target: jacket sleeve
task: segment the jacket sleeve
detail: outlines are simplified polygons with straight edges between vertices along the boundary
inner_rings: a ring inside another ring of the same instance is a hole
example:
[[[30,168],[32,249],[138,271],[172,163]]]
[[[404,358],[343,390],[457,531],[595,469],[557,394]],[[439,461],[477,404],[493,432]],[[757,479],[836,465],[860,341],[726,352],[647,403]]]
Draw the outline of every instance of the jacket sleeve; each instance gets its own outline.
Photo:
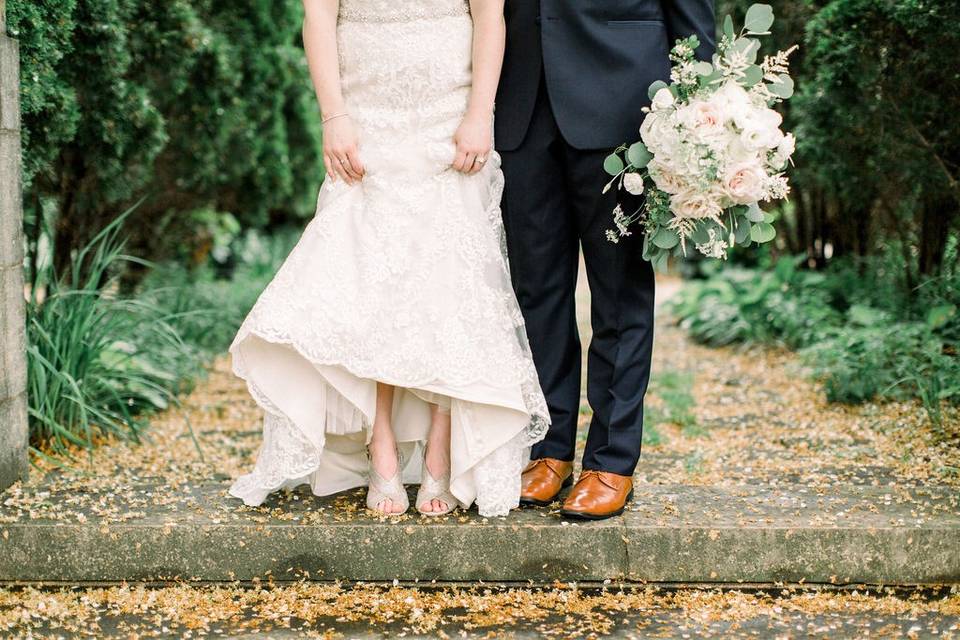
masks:
[[[697,59],[710,61],[716,48],[716,29],[714,0],[664,0],[663,8],[671,49],[678,39],[683,39],[695,34],[699,38],[700,45],[696,52]]]

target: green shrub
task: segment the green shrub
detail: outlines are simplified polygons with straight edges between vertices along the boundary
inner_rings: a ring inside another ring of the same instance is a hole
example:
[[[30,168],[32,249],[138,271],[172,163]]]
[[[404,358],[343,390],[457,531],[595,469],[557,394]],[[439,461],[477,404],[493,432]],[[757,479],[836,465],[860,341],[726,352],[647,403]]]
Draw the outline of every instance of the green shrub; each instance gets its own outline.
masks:
[[[49,261],[43,262],[27,309],[30,436],[36,452],[48,451],[69,457],[76,447],[90,449],[107,437],[138,440],[154,411],[166,409],[204,373],[204,363],[227,348],[241,322],[294,243],[298,233],[291,230],[264,236],[252,231],[233,241],[229,249],[234,255],[232,273],[220,278],[211,264],[191,271],[177,262],[151,268],[134,296],[122,296],[118,277],[130,263],[140,261],[124,254],[120,232],[131,211],[115,220],[78,253],[68,274],[57,274]]]
[[[218,355],[228,347],[241,323],[292,247],[299,234],[296,230],[291,229],[266,236],[251,230],[232,243],[229,259],[233,270],[228,274],[218,273],[217,269],[209,264],[195,269],[189,269],[176,262],[169,263],[155,269],[145,280],[144,287],[155,304],[164,309],[173,318],[172,322],[185,342],[198,349],[208,358]]]
[[[714,346],[720,346],[741,342],[780,343],[792,348],[804,346],[822,337],[825,328],[836,321],[837,312],[830,306],[827,292],[823,289],[824,275],[798,269],[797,259],[784,259],[777,263],[776,268],[768,271],[754,270],[733,267],[717,271],[708,279],[688,282],[672,305],[683,326],[698,341]]]
[[[105,436],[138,439],[145,425],[142,415],[165,408],[201,368],[195,351],[183,342],[174,325],[175,317],[148,300],[118,297],[115,272],[128,260],[118,234],[126,214],[107,227],[79,252],[69,274],[60,275],[47,266],[27,305],[28,369],[28,392],[31,440],[36,449],[69,455],[75,446],[90,449]]]
[[[960,306],[960,272],[946,270],[939,276],[928,279],[915,290],[905,291],[899,281],[904,271],[887,253],[863,262],[840,261],[821,273],[798,269],[800,259],[781,259],[772,269],[752,270],[737,268],[715,269],[705,280],[689,282],[670,306],[692,338],[714,346],[742,343],[778,344],[798,350],[823,383],[829,401],[856,403],[877,399],[920,399],[934,424],[941,425],[941,402],[960,403],[960,330],[957,325]]]
[[[51,229],[54,260],[60,273],[68,271],[73,254],[111,221],[116,211],[147,195],[128,228],[130,247],[149,259],[163,258],[193,238],[188,212],[207,207],[231,213],[246,227],[295,220],[314,213],[317,189],[323,177],[319,115],[300,43],[301,0],[242,0],[226,3],[209,0],[12,0],[7,3],[9,31],[20,40],[25,202],[30,252],[38,250],[42,225],[40,209],[49,203],[56,213]]]

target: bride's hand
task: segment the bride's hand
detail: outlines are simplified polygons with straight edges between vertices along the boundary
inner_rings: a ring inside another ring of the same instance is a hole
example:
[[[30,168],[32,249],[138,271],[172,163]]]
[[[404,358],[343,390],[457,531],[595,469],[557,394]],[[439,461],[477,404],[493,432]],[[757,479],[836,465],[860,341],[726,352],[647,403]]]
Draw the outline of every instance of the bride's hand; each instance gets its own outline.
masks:
[[[365,169],[359,158],[359,149],[358,136],[350,116],[332,118],[323,127],[324,162],[328,172],[334,181],[339,177],[351,185],[361,180],[365,174]]]
[[[457,150],[456,156],[451,166],[456,170],[468,175],[474,174],[480,171],[487,160],[491,150],[492,133],[491,128],[491,117],[473,116],[468,114],[459,127],[454,137]]]

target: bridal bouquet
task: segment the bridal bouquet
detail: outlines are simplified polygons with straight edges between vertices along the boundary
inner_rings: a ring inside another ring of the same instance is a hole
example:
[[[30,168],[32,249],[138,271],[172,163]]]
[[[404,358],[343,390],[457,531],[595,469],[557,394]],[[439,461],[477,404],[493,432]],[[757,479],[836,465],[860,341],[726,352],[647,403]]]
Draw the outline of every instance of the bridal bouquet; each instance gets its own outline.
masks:
[[[691,246],[698,252],[712,258],[725,259],[731,246],[770,242],[775,236],[772,215],[761,210],[759,203],[786,198],[790,188],[784,173],[796,146],[794,136],[781,130],[782,117],[771,107],[793,95],[794,85],[788,71],[788,57],[797,47],[758,60],[760,41],[753,36],[768,35],[775,18],[771,5],[756,4],[749,8],[743,29],[735,34],[732,18],[728,15],[712,63],[695,60],[694,51],[700,44],[695,36],[677,42],[671,53],[671,85],[658,81],[648,89],[652,102],[640,131],[642,141],[620,147],[604,161],[604,169],[613,177],[604,192],[615,186],[635,195],[647,194],[642,208],[628,215],[619,203],[613,212],[615,228],[606,233],[612,243],[633,233],[632,226],[640,222],[644,236],[644,257],[662,270],[671,254],[684,257]]]

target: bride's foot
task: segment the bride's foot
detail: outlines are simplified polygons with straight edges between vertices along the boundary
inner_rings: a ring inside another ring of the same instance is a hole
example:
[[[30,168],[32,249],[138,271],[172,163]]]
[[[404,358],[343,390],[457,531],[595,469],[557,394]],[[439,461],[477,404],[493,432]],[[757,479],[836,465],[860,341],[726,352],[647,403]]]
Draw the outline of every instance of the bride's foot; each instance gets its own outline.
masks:
[[[369,472],[367,502],[367,508],[385,515],[397,515],[406,511],[409,506],[409,501],[401,479],[401,460],[394,438],[379,437],[374,437],[371,441],[368,448],[369,462]]]
[[[422,479],[416,502],[418,511],[426,515],[442,515],[452,512],[458,503],[449,491],[450,475],[450,416],[436,411],[425,451]]]

